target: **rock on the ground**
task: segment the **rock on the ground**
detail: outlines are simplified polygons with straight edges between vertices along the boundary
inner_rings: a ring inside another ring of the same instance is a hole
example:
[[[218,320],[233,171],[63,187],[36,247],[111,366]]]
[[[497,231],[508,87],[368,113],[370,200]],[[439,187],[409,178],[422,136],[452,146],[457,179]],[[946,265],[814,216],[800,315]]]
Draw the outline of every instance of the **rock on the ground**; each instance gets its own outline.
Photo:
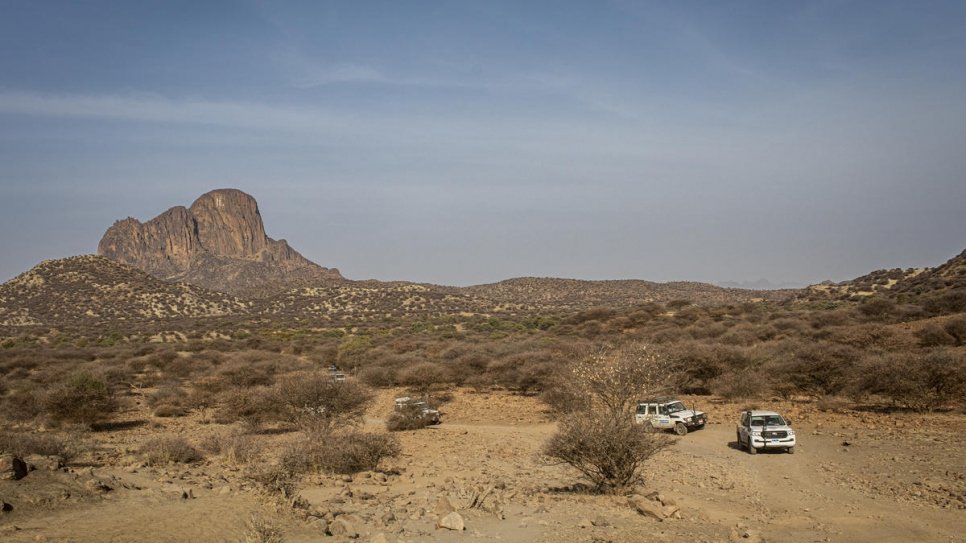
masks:
[[[650,517],[660,521],[663,521],[665,517],[664,513],[664,509],[660,502],[654,501],[643,496],[638,495],[634,495],[628,498],[628,503],[638,511],[642,515]]]
[[[27,466],[22,459],[11,454],[0,455],[0,480],[18,480],[27,475]]]
[[[25,456],[24,461],[27,465],[29,469],[35,470],[56,471],[62,468],[64,464],[64,460],[62,457],[55,455],[48,455],[48,456],[36,454]]]
[[[342,536],[350,538],[356,538],[360,535],[357,530],[351,522],[345,518],[340,516],[331,522],[328,527],[329,533],[333,536]]]
[[[578,520],[577,526],[580,528],[588,528],[593,526],[594,525],[591,520],[587,519],[588,518],[584,518],[579,521]]]
[[[443,528],[456,531],[460,531],[465,530],[465,525],[463,517],[458,512],[452,512],[440,518],[437,524],[437,528]]]
[[[4,513],[9,512],[13,510],[13,506],[9,503],[5,502],[4,500],[0,499],[0,512]]]

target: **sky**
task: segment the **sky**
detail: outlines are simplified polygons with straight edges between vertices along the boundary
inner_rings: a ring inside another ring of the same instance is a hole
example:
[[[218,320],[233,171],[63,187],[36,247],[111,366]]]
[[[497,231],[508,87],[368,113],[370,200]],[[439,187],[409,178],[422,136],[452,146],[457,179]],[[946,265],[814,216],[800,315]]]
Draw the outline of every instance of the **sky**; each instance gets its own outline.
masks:
[[[705,281],[758,281],[799,284],[846,280],[880,268],[937,266],[966,248],[966,2],[860,2],[428,1],[261,2],[0,0],[0,282],[45,260],[92,252],[111,223],[129,215],[144,221],[215,188],[236,187],[257,198],[269,237],[285,239],[308,258],[354,279],[408,280],[451,285],[481,284],[518,276]]]

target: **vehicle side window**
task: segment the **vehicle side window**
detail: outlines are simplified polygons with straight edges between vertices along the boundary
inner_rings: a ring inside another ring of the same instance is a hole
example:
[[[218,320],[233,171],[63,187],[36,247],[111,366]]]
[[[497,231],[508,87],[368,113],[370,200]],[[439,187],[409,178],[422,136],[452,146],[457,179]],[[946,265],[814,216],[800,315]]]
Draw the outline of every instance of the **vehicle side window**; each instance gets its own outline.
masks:
[[[647,406],[644,404],[642,404],[637,406],[637,411],[636,409],[637,414],[646,414],[647,410]]]
[[[657,414],[656,405],[654,404],[649,404],[648,407],[648,414],[652,415]]]
[[[665,405],[660,405],[659,407],[659,411],[661,415],[667,415],[668,413],[668,407]]]

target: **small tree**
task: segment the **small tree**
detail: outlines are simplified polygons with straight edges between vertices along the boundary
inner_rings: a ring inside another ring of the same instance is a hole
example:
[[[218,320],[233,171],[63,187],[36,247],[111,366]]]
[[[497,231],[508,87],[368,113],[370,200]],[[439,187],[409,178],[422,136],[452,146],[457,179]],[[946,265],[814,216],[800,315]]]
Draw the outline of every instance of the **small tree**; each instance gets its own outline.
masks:
[[[569,465],[577,470],[601,492],[612,492],[621,490],[639,481],[641,469],[646,460],[672,443],[670,436],[646,432],[630,418],[616,418],[605,413],[587,412],[568,416],[562,420],[558,431],[545,445],[544,454]]]
[[[671,438],[663,434],[649,433],[633,422],[637,400],[673,390],[682,375],[668,358],[660,356],[640,343],[616,349],[602,349],[575,364],[569,386],[572,397],[586,399],[578,403],[588,406],[561,419],[558,431],[544,446],[543,452],[551,461],[567,464],[579,471],[600,492],[617,492],[641,480],[641,469],[649,458],[672,443]]]

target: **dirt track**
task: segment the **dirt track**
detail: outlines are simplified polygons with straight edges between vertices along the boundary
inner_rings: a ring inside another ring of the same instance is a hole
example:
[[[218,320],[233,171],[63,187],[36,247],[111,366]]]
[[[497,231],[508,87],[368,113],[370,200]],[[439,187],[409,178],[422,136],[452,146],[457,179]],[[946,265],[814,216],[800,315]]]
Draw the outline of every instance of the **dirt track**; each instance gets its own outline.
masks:
[[[399,434],[405,455],[388,465],[387,473],[361,474],[351,479],[319,476],[305,478],[299,490],[314,515],[344,516],[352,521],[363,542],[383,533],[388,541],[458,541],[468,539],[512,541],[777,541],[794,543],[824,541],[966,541],[966,461],[963,451],[966,417],[951,414],[926,416],[856,413],[831,415],[791,405],[801,443],[795,455],[772,453],[752,456],[735,448],[733,422],[740,408],[734,405],[703,405],[715,423],[679,439],[676,445],[649,464],[645,491],[656,490],[678,503],[683,518],[659,521],[641,516],[620,497],[573,492],[576,475],[565,467],[546,465],[537,453],[554,428],[534,399],[503,395],[461,393],[443,408],[445,422],[437,428]],[[215,458],[196,466],[161,469],[138,466],[129,457],[105,455],[117,459],[93,468],[72,467],[73,473],[34,472],[19,481],[0,481],[0,497],[15,504],[15,510],[0,517],[0,539],[12,541],[236,541],[243,539],[252,512],[271,520],[285,532],[286,541],[318,541],[322,533],[316,517],[301,518],[286,507],[274,510],[237,471],[227,469]],[[467,530],[461,533],[435,528],[439,497],[447,497],[465,518]],[[220,428],[185,419],[170,422],[164,431],[176,431],[194,439]],[[134,428],[113,435],[110,447],[124,449],[158,429]],[[376,427],[394,391],[385,392],[370,422]],[[108,492],[89,491],[91,479],[103,480],[114,489]],[[21,500],[30,495],[50,498],[30,505]],[[182,500],[180,490],[189,490],[193,497]],[[63,499],[65,488],[74,495]]]

